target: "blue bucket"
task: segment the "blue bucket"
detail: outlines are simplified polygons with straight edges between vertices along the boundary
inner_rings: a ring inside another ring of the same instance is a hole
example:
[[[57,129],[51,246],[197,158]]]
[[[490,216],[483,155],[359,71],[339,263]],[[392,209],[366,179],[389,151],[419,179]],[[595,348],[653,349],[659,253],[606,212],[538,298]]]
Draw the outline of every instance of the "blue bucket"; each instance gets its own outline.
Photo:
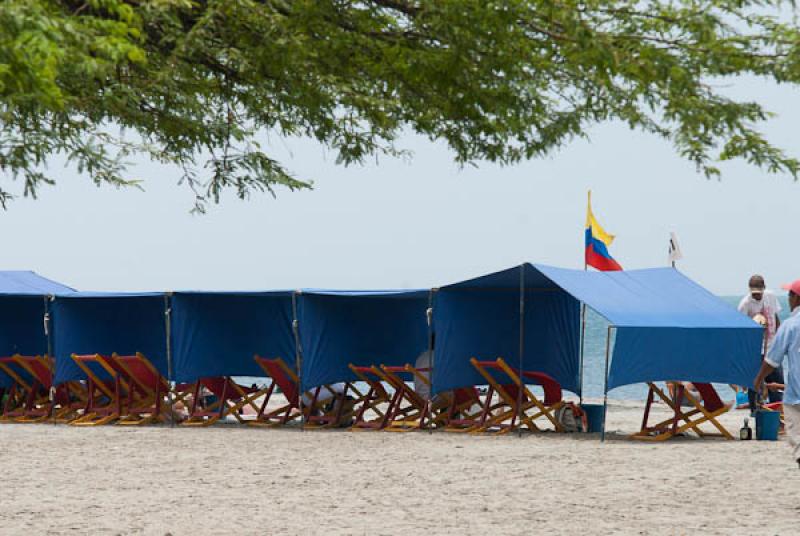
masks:
[[[774,441],[778,439],[778,434],[780,426],[780,412],[776,411],[762,410],[756,411],[756,438],[759,440],[769,440]]]
[[[595,404],[584,404],[580,407],[585,413],[587,418],[588,432],[596,432],[598,433],[603,431],[603,427],[604,409],[603,405]]]

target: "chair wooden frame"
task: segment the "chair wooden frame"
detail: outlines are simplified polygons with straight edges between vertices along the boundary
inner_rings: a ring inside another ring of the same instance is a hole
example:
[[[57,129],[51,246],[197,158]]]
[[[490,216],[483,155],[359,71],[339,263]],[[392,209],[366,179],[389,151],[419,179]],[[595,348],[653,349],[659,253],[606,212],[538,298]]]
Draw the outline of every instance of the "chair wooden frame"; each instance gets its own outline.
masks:
[[[20,366],[14,356],[4,356],[0,358],[0,371],[4,372],[12,381],[12,385],[6,388],[6,398],[5,402],[0,409],[0,422],[12,422],[24,416],[26,404],[31,392],[33,392],[35,385],[35,377],[27,378],[22,376],[28,374],[27,370]]]
[[[52,418],[56,422],[67,422],[76,416],[79,409],[85,406],[85,393],[79,383],[72,381],[53,386],[54,365],[50,356],[23,356],[18,354],[12,357],[16,363],[25,370],[35,380],[26,401],[23,415],[17,418],[16,422],[33,423],[45,422]]]
[[[649,390],[644,414],[640,431],[630,436],[631,439],[650,441],[664,441],[690,430],[694,432],[701,438],[712,437],[719,437],[731,440],[735,437],[718,421],[718,417],[730,410],[730,405],[725,404],[720,400],[717,392],[710,383],[694,383],[704,400],[699,400],[680,382],[670,382],[675,384],[674,399],[666,393],[653,382],[648,382]],[[652,425],[649,424],[650,410],[657,397],[672,410],[673,415],[669,418]],[[706,422],[717,429],[717,432],[707,432],[698,427]],[[681,407],[681,401],[685,398],[694,406],[686,411]]]
[[[112,354],[111,361],[121,374],[128,387],[128,398],[125,405],[125,414],[116,422],[120,425],[141,425],[166,422],[170,418],[171,406],[168,398],[171,393],[171,387],[169,382],[156,368],[148,358],[138,351],[135,355],[126,355]],[[175,392],[176,401],[181,401],[187,393]]]
[[[354,421],[349,430],[353,431],[380,430],[386,427],[395,402],[396,397],[389,395],[383,384],[387,380],[385,374],[381,369],[373,365],[361,366],[350,364],[348,366],[359,381],[366,383],[369,387],[366,393],[359,399],[359,408],[355,413]],[[376,417],[368,419],[367,412],[373,412]]]
[[[126,390],[123,385],[123,379],[118,369],[109,358],[100,354],[86,354],[82,355],[72,354],[71,358],[87,377],[87,392],[86,405],[82,414],[68,423],[74,426],[95,426],[113,423],[123,416],[123,400]],[[101,378],[91,367],[92,362],[97,364],[109,375],[109,379]],[[100,400],[104,397],[108,399],[104,405]]]
[[[555,416],[555,412],[566,403],[562,400],[542,401],[529,389],[523,378],[531,379],[540,385],[546,378],[550,381],[555,382],[552,378],[539,372],[519,371],[509,366],[502,357],[492,361],[479,361],[473,357],[470,362],[489,384],[490,390],[484,402],[484,411],[479,425],[470,431],[474,433],[494,432],[499,433],[507,433],[521,426],[527,427],[531,431],[541,431],[535,420],[546,419],[557,432],[564,432],[564,428]],[[496,393],[508,409],[497,412],[492,411],[492,392]],[[489,370],[498,370],[510,379],[511,384],[501,384]]]
[[[230,415],[234,417],[239,423],[244,424],[248,423],[238,412],[247,405],[257,414],[260,408],[256,405],[255,401],[266,393],[266,389],[254,389],[240,385],[228,376],[203,378],[194,383],[192,394],[192,402],[188,417],[180,424],[184,426],[210,426]],[[203,387],[207,389],[216,397],[216,401],[205,407],[201,406],[202,391]]]

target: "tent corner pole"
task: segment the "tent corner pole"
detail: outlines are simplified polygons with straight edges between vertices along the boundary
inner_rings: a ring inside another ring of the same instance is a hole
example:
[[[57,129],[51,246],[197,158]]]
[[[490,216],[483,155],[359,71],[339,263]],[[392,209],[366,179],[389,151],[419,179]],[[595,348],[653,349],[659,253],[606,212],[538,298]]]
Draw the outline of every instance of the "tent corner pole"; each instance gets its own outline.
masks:
[[[43,328],[45,336],[47,357],[48,361],[52,363],[53,371],[51,374],[51,388],[48,394],[51,404],[52,404],[55,399],[55,386],[53,382],[55,374],[55,356],[53,356],[53,348],[52,339],[51,320],[49,303],[54,299],[54,294],[50,294],[43,296],[44,306]],[[56,412],[51,410],[52,424],[57,424],[55,416]]]
[[[614,327],[609,325],[607,329],[606,348],[605,363],[604,386],[603,416],[603,424],[601,434],[601,442],[605,441],[608,404],[608,387],[609,365],[611,331]]]
[[[586,325],[586,307],[585,303],[581,303],[581,327],[580,338],[579,361],[579,379],[578,386],[580,391],[579,394],[579,405],[583,405],[583,390],[584,368],[585,337]]]
[[[167,393],[168,401],[168,405],[170,409],[170,426],[174,428],[176,424],[174,406],[175,402],[173,381],[174,377],[172,358],[171,327],[171,302],[172,292],[167,292],[164,296],[165,329],[166,337],[166,347],[167,369],[168,380],[167,383],[171,387]]]
[[[520,267],[519,328],[519,341],[518,372],[521,384],[518,390],[517,402],[518,418],[517,427],[518,425],[518,437],[522,438],[522,420],[523,416],[522,405],[524,385],[524,378],[522,374],[524,353],[525,311],[525,264],[523,263]]]
[[[298,298],[302,292],[301,290],[295,290],[292,294],[292,328],[295,344],[295,363],[298,379],[298,408],[301,414],[301,431],[304,431],[306,426],[306,413],[304,410],[302,386],[303,385],[302,368],[302,353],[299,334],[298,303]]]
[[[431,424],[429,427],[429,434],[433,434],[433,416],[431,411],[433,406],[432,397],[435,368],[435,359],[434,336],[433,326],[432,322],[434,293],[435,289],[429,289],[428,302],[428,307],[426,310],[426,318],[428,333],[428,350],[430,357],[430,369],[429,376],[431,384],[429,390],[428,400],[426,401],[427,407],[426,411],[427,411],[431,420]]]

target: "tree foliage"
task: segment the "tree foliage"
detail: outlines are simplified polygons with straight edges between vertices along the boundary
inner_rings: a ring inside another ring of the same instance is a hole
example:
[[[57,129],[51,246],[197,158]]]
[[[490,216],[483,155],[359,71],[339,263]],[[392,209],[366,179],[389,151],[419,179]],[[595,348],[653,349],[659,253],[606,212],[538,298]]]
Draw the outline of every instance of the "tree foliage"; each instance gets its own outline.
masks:
[[[619,119],[634,129],[662,136],[707,175],[717,175],[716,161],[741,158],[772,172],[798,174],[798,162],[768,142],[756,128],[769,114],[762,103],[726,97],[720,84],[748,75],[795,85],[800,78],[800,31],[789,19],[795,5],[783,0],[29,0],[0,0],[0,169],[7,178],[19,181],[25,194],[35,195],[38,187],[55,180],[46,164],[56,155],[65,156],[99,184],[127,185],[125,160],[137,153],[182,168],[182,178],[196,193],[198,210],[230,188],[241,197],[282,186],[294,189],[309,187],[270,156],[268,141],[281,136],[308,136],[335,150],[339,163],[352,164],[379,153],[397,154],[397,136],[409,130],[447,143],[461,164],[483,160],[507,164],[548,154],[600,122]],[[8,179],[0,195],[3,204],[12,195]]]

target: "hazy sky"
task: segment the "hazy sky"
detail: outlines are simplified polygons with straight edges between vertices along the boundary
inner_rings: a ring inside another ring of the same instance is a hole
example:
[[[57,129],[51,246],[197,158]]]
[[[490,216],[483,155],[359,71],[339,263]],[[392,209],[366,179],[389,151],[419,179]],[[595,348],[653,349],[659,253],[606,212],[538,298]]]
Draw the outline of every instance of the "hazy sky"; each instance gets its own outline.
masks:
[[[611,123],[591,130],[592,142],[578,141],[547,159],[505,168],[487,164],[459,170],[446,146],[411,136],[400,143],[415,153],[412,162],[386,158],[362,167],[337,167],[334,156],[310,141],[272,139],[273,150],[299,177],[315,179],[316,190],[298,193],[280,191],[277,200],[265,195],[243,202],[230,195],[205,216],[191,215],[192,193],[176,185],[178,170],[140,162],[134,173],[146,180],[146,191],[99,189],[71,170],[52,169],[60,180],[57,187],[43,189],[39,200],[17,200],[0,217],[5,232],[3,269],[29,269],[83,290],[261,289],[312,287],[345,288],[400,288],[437,286],[529,261],[581,269],[586,190],[592,188],[596,218],[618,238],[610,251],[625,268],[665,266],[669,231],[677,231],[685,257],[678,268],[716,293],[738,294],[745,290],[747,279],[752,272],[763,273],[771,287],[800,276],[797,210],[800,205],[800,185],[787,177],[769,175],[743,163],[723,165],[723,179],[709,181],[674,153],[669,143]],[[800,156],[798,91],[749,82],[729,89],[739,95],[761,99],[780,115],[765,128],[771,139]]]

